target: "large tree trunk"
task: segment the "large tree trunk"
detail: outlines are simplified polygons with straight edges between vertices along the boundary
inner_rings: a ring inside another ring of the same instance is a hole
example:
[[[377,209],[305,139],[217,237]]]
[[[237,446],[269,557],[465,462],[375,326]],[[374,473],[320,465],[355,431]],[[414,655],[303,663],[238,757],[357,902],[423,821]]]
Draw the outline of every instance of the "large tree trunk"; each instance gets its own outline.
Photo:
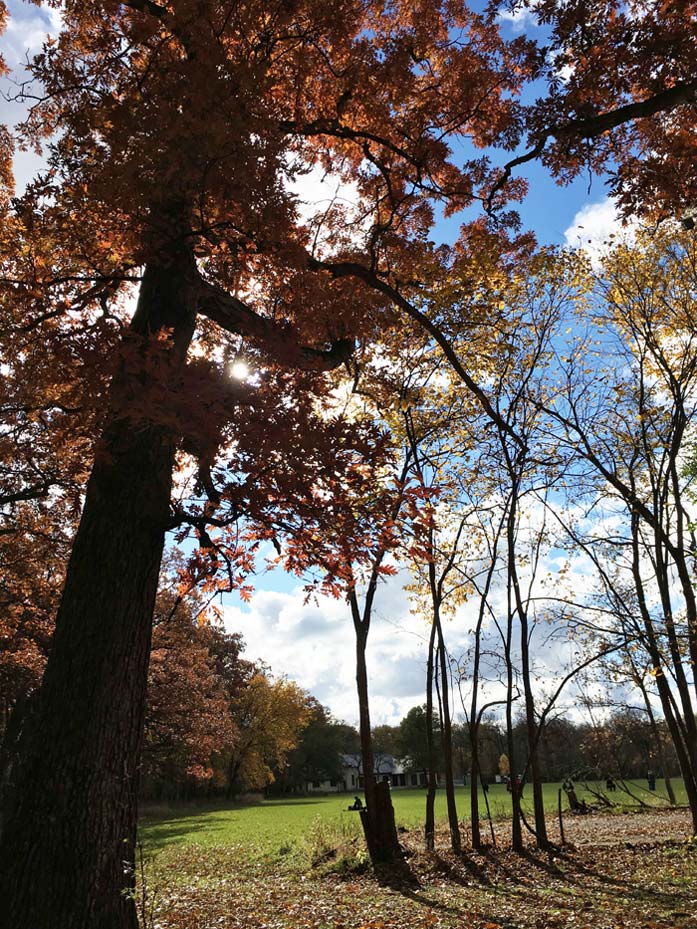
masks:
[[[171,261],[146,270],[131,330],[144,337],[112,384],[111,410],[88,484],[83,512],[70,559],[52,647],[36,709],[22,744],[21,777],[12,796],[0,847],[0,897],[7,927],[18,929],[131,929],[138,924],[133,896],[138,773],[153,611],[169,507],[175,440],[162,426],[128,414],[153,380],[148,364],[147,336],[165,327],[171,331],[168,376],[175,376],[184,361],[195,323],[194,263],[190,252],[174,248]]]

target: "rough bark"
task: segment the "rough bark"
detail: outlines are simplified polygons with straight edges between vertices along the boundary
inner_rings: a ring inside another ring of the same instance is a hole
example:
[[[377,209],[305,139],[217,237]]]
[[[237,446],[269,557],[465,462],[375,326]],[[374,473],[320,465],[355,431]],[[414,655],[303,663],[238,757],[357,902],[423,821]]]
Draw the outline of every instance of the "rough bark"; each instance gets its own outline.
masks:
[[[380,781],[375,783],[374,789],[372,793],[372,805],[360,811],[361,819],[371,859],[374,865],[391,865],[397,862],[401,862],[403,858],[397,837],[395,820],[389,785],[387,781]]]
[[[0,848],[0,892],[7,925],[17,929],[132,929],[138,924],[133,896],[138,773],[153,611],[168,514],[175,443],[173,436],[156,423],[129,418],[129,404],[148,381],[148,373],[131,360],[112,383],[111,410],[88,483],[83,512],[70,559],[52,647],[32,723],[23,739],[21,777],[11,799]],[[194,328],[193,256],[180,250],[170,261],[146,269],[129,339],[146,336],[166,327],[172,331],[169,372],[173,375],[183,362]],[[142,363],[147,366],[147,350],[142,342]]]
[[[35,701],[36,693],[22,693],[17,699],[11,711],[7,712],[7,720],[2,741],[0,745],[0,835],[7,815],[11,807],[13,792],[17,787],[17,769],[19,765],[20,757],[21,738],[29,719]]]

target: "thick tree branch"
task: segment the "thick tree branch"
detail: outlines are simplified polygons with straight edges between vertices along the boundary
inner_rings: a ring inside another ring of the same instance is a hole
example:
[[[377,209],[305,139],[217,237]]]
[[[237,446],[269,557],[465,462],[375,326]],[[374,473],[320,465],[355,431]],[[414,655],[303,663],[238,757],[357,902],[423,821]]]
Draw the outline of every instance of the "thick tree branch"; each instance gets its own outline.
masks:
[[[280,126],[281,130],[289,134],[310,137],[320,135],[360,142],[371,141],[398,156],[421,171],[425,169],[425,165],[423,161],[416,158],[409,152],[386,137],[365,129],[356,129],[341,123],[337,117],[332,119],[318,119],[308,123],[302,123],[292,120],[281,121]]]
[[[123,5],[127,8],[152,16],[171,32],[174,37],[180,42],[189,60],[193,61],[196,57],[196,49],[190,32],[179,24],[176,16],[165,7],[151,0],[124,0]]]
[[[148,13],[163,22],[165,22],[171,18],[171,13],[163,6],[154,2],[154,0],[124,0],[123,6],[142,12]]]
[[[621,106],[613,110],[590,117],[570,121],[552,128],[550,134],[558,138],[566,136],[577,136],[581,138],[594,138],[623,124],[634,120],[653,116],[660,112],[669,111],[685,103],[694,103],[697,97],[697,82],[688,83],[680,82],[672,87],[656,94],[649,98]]]
[[[373,271],[355,262],[324,262],[309,256],[309,266],[316,270],[325,270],[337,278],[344,277],[354,277],[362,280],[375,290],[385,295],[428,333],[440,347],[449,363],[458,376],[479,402],[485,413],[496,426],[513,439],[519,446],[524,447],[523,440],[493,406],[486,393],[464,367],[450,341],[436,324],[424,313],[402,295],[397,289],[381,278]]]
[[[40,484],[31,486],[24,489],[25,490],[0,495],[0,506],[10,505],[17,502],[47,498],[52,485],[48,481]]]
[[[257,342],[261,348],[271,356],[274,362],[283,366],[302,370],[325,371],[333,370],[349,359],[354,349],[354,342],[350,339],[341,339],[332,343],[330,349],[324,350],[302,345],[298,334],[293,327],[281,325],[256,313],[242,301],[220,288],[201,279],[198,311],[230,332],[245,336]]]

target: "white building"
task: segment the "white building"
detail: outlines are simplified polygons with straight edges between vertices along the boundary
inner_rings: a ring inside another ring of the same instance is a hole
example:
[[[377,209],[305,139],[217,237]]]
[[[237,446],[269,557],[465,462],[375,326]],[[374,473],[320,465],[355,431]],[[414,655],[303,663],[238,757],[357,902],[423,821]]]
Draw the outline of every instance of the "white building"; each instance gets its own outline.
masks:
[[[413,772],[406,770],[405,766],[391,755],[377,751],[374,756],[374,771],[378,780],[387,780],[392,788],[401,788],[425,786],[427,782],[427,776],[425,771]],[[307,782],[307,792],[329,793],[334,792],[351,792],[363,789],[362,759],[360,754],[343,754],[341,777],[339,781],[330,780]]]

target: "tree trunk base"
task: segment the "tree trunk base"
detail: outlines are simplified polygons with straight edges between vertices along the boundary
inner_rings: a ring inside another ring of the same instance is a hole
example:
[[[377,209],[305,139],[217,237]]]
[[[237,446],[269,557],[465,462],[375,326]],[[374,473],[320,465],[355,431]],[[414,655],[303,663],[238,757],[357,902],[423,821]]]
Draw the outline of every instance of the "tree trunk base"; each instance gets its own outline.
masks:
[[[398,862],[404,862],[404,853],[398,839],[389,785],[386,781],[381,781],[376,784],[374,800],[371,807],[360,811],[361,821],[372,864],[376,868],[381,865],[388,865]]]

